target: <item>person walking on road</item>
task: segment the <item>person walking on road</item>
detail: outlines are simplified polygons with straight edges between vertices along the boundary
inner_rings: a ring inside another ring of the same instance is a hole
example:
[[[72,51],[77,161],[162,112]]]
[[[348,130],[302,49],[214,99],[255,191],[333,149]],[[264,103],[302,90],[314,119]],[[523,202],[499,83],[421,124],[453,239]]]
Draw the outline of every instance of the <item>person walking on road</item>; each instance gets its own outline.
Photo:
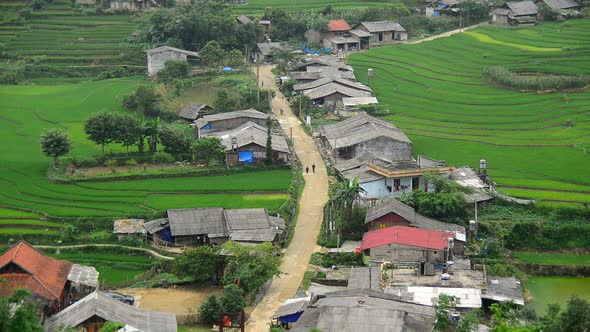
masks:
[[[306,174],[309,174],[309,168],[307,165],[305,170],[306,172]]]
[[[314,162],[312,165],[312,173],[315,174],[315,170],[316,166]]]

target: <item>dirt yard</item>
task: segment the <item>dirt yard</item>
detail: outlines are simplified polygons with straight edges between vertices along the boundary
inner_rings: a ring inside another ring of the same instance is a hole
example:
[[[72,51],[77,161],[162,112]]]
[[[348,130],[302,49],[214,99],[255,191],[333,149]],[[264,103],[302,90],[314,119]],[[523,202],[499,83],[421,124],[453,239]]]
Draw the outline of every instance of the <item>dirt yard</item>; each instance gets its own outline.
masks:
[[[128,288],[115,290],[118,292],[134,296],[136,300],[136,304],[142,309],[173,313],[179,315],[187,314],[189,309],[193,310],[197,310],[199,305],[206,301],[207,297],[211,294],[221,295],[223,290],[221,287],[203,286],[184,286],[175,288]]]

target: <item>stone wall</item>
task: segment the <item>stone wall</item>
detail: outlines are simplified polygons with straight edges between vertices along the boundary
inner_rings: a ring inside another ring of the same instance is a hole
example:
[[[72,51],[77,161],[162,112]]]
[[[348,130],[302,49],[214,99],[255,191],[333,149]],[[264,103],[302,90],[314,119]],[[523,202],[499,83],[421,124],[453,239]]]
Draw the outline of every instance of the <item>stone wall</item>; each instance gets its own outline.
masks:
[[[166,51],[148,55],[148,74],[150,77],[155,76],[158,72],[164,68],[167,61],[187,61],[187,55],[185,54],[173,51]]]

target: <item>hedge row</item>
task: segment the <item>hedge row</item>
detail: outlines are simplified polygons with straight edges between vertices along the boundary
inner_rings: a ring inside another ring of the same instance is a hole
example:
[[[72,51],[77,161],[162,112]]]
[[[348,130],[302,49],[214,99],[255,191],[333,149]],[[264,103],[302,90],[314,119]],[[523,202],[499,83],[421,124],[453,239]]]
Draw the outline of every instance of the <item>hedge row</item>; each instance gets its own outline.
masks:
[[[484,69],[482,73],[483,78],[500,86],[528,90],[557,90],[579,88],[590,84],[590,75],[583,74],[579,75],[554,75],[539,73],[532,75],[524,75],[512,72],[504,67],[500,66],[492,66]]]

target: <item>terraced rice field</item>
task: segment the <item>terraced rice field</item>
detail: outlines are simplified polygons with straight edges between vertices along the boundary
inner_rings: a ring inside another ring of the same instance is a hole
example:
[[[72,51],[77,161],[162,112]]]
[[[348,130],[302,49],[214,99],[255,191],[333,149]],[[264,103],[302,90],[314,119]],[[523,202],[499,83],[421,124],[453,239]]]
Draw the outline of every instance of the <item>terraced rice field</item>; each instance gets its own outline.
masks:
[[[371,83],[381,105],[392,112],[387,118],[404,131],[413,140],[415,153],[446,160],[449,164],[478,166],[480,158],[488,161],[489,172],[501,191],[514,196],[538,199],[544,204],[577,205],[590,202],[590,98],[590,91],[546,93],[524,92],[494,87],[483,81],[480,75],[483,69],[490,66],[502,65],[514,71],[568,74],[590,73],[590,20],[569,20],[561,24],[547,23],[531,28],[483,27],[453,36],[415,45],[399,45],[374,49],[365,53],[352,55],[348,61],[355,67],[357,78],[367,83],[367,68],[373,68],[375,73]]]
[[[74,185],[63,185],[48,183],[45,173],[51,161],[40,152],[39,139],[44,128],[62,127],[68,129],[73,140],[72,155],[85,156],[100,154],[100,147],[87,140],[83,132],[83,123],[90,114],[100,111],[121,111],[121,98],[146,82],[138,78],[119,79],[47,86],[0,86],[0,137],[4,143],[0,147],[2,158],[0,165],[0,185],[3,189],[0,195],[0,227],[0,233],[9,232],[21,223],[27,223],[29,229],[34,232],[52,230],[54,225],[40,219],[46,216],[59,218],[72,217],[121,217],[150,214],[170,208],[222,206],[233,207],[259,207],[275,209],[284,202],[291,175],[290,170],[277,170],[221,176],[142,180],[105,183],[81,183]],[[108,150],[123,152],[123,147],[111,145]],[[8,228],[1,228],[2,224],[13,225]]]
[[[375,0],[358,1],[342,0],[331,1],[319,0],[248,0],[246,5],[236,5],[234,8],[234,12],[247,14],[262,15],[267,7],[276,8],[280,8],[286,11],[308,11],[312,10],[316,11],[320,11],[326,8],[326,6],[331,5],[334,10],[359,9],[373,7],[379,7],[392,6],[391,2]]]
[[[55,1],[40,11],[34,12],[34,16],[23,26],[7,24],[0,25],[0,42],[5,44],[9,54],[30,57],[37,57],[39,65],[70,66],[72,70],[83,70],[85,66],[124,65],[128,64],[121,59],[121,43],[125,37],[130,36],[136,28],[136,24],[126,15],[81,15],[70,6],[69,2],[63,1]],[[0,3],[0,11],[9,9],[20,3]]]

